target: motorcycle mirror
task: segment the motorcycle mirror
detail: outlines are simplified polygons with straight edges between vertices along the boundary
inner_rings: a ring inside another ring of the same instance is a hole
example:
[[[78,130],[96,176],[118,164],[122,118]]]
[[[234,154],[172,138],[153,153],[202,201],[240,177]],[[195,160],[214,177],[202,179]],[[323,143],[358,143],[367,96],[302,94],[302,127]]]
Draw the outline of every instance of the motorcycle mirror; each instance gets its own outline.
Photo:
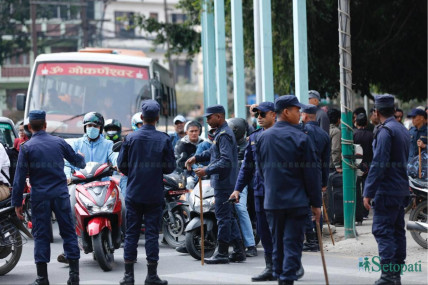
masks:
[[[117,142],[113,145],[112,150],[114,152],[119,152],[123,143],[123,141],[118,141],[120,142]]]

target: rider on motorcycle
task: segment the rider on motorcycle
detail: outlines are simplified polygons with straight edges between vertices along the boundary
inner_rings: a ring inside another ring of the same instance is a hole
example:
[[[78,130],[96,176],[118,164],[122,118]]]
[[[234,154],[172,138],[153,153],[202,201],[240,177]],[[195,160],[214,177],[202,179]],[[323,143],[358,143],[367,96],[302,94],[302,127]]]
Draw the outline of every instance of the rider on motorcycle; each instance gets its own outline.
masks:
[[[108,140],[114,141],[112,142],[115,143],[121,140],[122,125],[121,124],[118,119],[107,119],[104,126],[104,130],[105,138]]]
[[[185,169],[185,165],[186,160],[195,154],[198,145],[204,141],[199,135],[200,135],[202,127],[200,123],[196,121],[190,121],[186,123],[185,128],[186,135],[177,142],[174,151],[175,157],[177,161],[177,168],[180,172]]]
[[[104,118],[100,113],[94,112],[89,112],[84,116],[83,121],[85,135],[82,137],[75,140],[70,144],[76,153],[80,153],[85,159],[85,163],[92,162],[105,163],[109,162],[114,166],[116,166],[117,154],[112,152],[113,142],[104,138],[102,134],[104,126]],[[66,162],[64,170],[67,178],[71,178],[72,170],[77,170],[68,162]],[[74,187],[70,190],[70,200],[73,208],[76,201]],[[57,257],[58,262],[64,263],[68,263],[68,261],[65,257],[64,252]]]

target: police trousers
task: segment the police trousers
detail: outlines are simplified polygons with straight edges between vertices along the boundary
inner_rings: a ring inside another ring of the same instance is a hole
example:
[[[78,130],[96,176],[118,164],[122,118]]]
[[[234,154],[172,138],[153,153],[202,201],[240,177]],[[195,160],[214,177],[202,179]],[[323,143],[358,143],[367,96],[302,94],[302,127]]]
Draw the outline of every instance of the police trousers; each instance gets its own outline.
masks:
[[[257,224],[256,223],[257,230],[257,234],[259,235],[264,251],[265,254],[270,255],[272,254],[273,248],[272,236],[269,228],[269,224],[266,217],[266,213],[264,209],[264,196],[254,196],[255,207]]]
[[[403,264],[406,257],[406,237],[404,216],[405,214],[404,209],[409,197],[397,197],[386,195],[376,195],[373,202],[374,213],[373,218],[372,232],[378,244],[379,256],[381,260],[381,264]]]
[[[297,280],[296,272],[300,268],[306,219],[308,214],[307,207],[294,208],[277,210],[266,210],[266,215],[272,235],[273,243],[273,254],[272,258],[273,262],[273,275],[281,280]]]
[[[230,203],[222,204],[228,200],[232,192],[232,191],[223,190],[219,190],[215,189],[215,215],[217,220],[218,230],[218,241],[229,244],[235,240],[242,240],[241,234],[238,226],[236,218],[234,216],[234,205]]]
[[[137,250],[139,238],[140,237],[142,221],[144,215],[145,229],[145,242],[146,258],[148,262],[157,262],[159,259],[159,243],[158,243],[160,227],[160,221],[163,210],[163,204],[146,204],[134,203],[126,200],[126,230],[124,246],[124,261],[137,261]]]
[[[77,237],[74,226],[74,222],[72,217],[70,203],[70,199],[68,198],[56,198],[48,200],[38,201],[31,201],[34,244],[34,257],[36,263],[48,263],[50,259],[51,221],[51,215],[52,211],[55,213],[59,228],[59,233],[63,240],[63,246],[65,255],[67,259],[75,260],[80,258],[80,250],[79,250]]]

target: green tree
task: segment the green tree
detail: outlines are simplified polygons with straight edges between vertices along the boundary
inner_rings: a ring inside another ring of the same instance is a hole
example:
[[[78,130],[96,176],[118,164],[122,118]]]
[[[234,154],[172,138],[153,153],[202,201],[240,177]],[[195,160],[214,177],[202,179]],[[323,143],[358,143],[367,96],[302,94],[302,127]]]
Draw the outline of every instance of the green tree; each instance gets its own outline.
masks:
[[[413,99],[426,100],[427,92],[427,40],[426,22],[427,18],[427,0],[378,0],[374,1],[355,0],[351,2],[352,65],[354,90],[362,95],[370,95],[373,86],[382,92],[394,94],[406,101]],[[336,97],[339,92],[338,21],[337,0],[307,0],[308,52],[309,78],[309,88],[319,90],[322,95]],[[294,89],[294,60],[292,0],[272,0],[272,21],[274,88],[276,94],[291,94]],[[139,17],[139,26],[148,32],[156,34],[155,45],[162,44],[169,40],[171,54],[187,53],[190,59],[200,51],[200,34],[195,30],[195,26],[200,25],[201,0],[180,0],[179,7],[189,16],[184,24],[167,24]],[[246,67],[254,68],[253,0],[243,0],[244,36],[245,61]],[[230,37],[230,0],[226,0],[226,35]]]
[[[25,26],[25,22],[29,17],[29,0],[0,0],[0,66],[6,58],[26,52],[30,49],[29,32],[23,31],[22,27]]]

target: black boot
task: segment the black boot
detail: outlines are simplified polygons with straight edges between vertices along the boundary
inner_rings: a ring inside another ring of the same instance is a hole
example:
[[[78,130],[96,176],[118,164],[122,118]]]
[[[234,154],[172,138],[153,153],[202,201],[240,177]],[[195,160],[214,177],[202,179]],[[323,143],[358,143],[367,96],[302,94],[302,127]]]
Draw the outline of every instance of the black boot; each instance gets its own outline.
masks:
[[[37,279],[31,284],[34,285],[49,285],[48,275],[47,270],[47,263],[36,263],[37,273]]]
[[[297,271],[296,273],[297,279],[297,280],[301,279],[304,275],[305,272],[303,266],[301,262],[300,263],[300,267]]]
[[[401,284],[401,281],[397,280],[396,279],[395,272],[385,271],[382,270],[381,277],[373,284],[378,285],[397,285]]]
[[[272,267],[273,267],[272,259],[272,255],[270,254],[265,254],[265,258],[266,268],[258,275],[251,278],[252,282],[271,281],[276,279],[273,275]]]
[[[147,266],[148,270],[148,273],[145,281],[145,285],[167,285],[168,283],[169,282],[165,280],[161,280],[157,274],[157,269],[158,263],[156,262],[148,262]]]
[[[67,285],[79,285],[79,280],[80,282],[79,275],[79,260],[71,260],[70,258],[69,263],[69,278],[67,282]]]
[[[205,263],[210,264],[225,264],[229,263],[228,249],[229,245],[226,243],[219,241],[218,247],[217,247],[215,252],[214,253],[210,258],[204,259]]]
[[[319,251],[319,246],[317,237],[315,233],[313,232],[310,232],[306,233],[306,241],[303,245],[303,251],[306,252],[315,252]]]
[[[69,260],[66,258],[64,253],[62,253],[58,255],[57,260],[58,262],[66,264],[69,264]]]
[[[234,240],[232,243],[233,247],[233,251],[232,254],[229,255],[229,261],[232,262],[242,262],[246,260],[246,256],[244,247],[243,242],[242,240]]]
[[[120,285],[134,285],[134,262],[125,262],[125,272],[124,277],[121,281],[120,279]]]
[[[175,250],[180,253],[188,253],[188,251],[185,245],[183,245],[176,247],[176,248]]]
[[[246,257],[254,257],[258,255],[256,246],[252,246],[248,247],[246,251],[245,250]]]

